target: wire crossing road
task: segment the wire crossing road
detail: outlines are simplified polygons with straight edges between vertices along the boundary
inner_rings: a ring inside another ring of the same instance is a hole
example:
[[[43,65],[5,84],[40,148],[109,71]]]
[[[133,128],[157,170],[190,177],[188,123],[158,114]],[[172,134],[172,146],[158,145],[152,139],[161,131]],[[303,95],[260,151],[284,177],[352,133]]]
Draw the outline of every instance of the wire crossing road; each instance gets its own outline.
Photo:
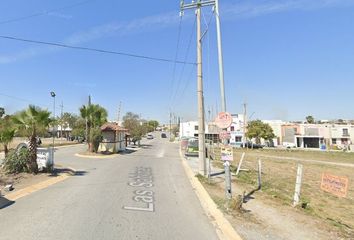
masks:
[[[70,166],[79,170],[79,174],[59,183],[17,200],[14,204],[0,210],[0,239],[61,239],[185,239],[218,239],[214,228],[205,215],[195,194],[184,172],[178,153],[178,145],[171,143],[166,139],[161,139],[158,134],[153,140],[146,140],[141,148],[128,154],[119,155],[112,158],[98,159],[80,158],[75,156],[75,153],[84,151],[85,146],[78,146],[59,149],[56,153],[56,163],[65,166]]]

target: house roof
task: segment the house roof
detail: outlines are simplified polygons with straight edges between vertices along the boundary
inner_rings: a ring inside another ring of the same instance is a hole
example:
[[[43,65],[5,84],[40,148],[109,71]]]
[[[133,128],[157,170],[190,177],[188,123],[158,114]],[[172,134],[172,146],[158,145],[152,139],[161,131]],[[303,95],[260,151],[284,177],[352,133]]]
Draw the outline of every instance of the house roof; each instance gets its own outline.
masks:
[[[101,131],[123,131],[127,132],[128,130],[122,127],[121,127],[116,123],[105,123],[105,124],[101,126]]]

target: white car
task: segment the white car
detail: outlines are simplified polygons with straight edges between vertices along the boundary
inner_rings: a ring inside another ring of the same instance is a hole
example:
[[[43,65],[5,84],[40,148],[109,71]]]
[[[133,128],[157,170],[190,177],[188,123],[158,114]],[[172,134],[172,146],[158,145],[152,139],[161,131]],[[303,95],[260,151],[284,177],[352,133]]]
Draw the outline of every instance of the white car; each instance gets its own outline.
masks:
[[[147,137],[147,139],[153,139],[154,138],[152,134],[148,134]]]

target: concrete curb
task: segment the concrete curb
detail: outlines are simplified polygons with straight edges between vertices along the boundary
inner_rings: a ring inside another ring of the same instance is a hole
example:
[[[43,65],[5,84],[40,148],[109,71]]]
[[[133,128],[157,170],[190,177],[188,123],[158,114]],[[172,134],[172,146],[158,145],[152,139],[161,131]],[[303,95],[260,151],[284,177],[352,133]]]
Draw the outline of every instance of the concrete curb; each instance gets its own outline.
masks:
[[[46,188],[50,186],[63,181],[71,176],[75,175],[76,171],[76,170],[70,167],[65,167],[73,173],[70,173],[61,175],[54,178],[49,179],[32,185],[24,188],[12,193],[7,194],[2,197],[6,197],[9,201],[14,201],[21,198],[29,195],[33,193]]]
[[[215,226],[218,237],[223,240],[243,240],[225,217],[211,198],[208,193],[203,186],[196,177],[194,173],[186,161],[183,157],[181,151],[179,151],[182,164],[189,180],[195,192],[198,197],[201,204],[206,214],[209,218],[214,226]]]
[[[114,155],[104,156],[95,156],[85,155],[77,153],[74,155],[77,157],[83,158],[98,159],[107,159],[116,157],[118,155],[112,154]]]

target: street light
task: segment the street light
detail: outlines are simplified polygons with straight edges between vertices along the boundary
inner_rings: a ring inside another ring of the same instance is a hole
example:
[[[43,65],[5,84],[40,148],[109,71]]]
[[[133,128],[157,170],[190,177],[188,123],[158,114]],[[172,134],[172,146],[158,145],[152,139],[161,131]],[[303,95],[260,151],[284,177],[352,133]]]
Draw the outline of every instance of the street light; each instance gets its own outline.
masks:
[[[53,120],[54,118],[52,129],[52,171],[54,171],[54,148],[55,142],[54,138],[55,130],[54,126],[55,122],[55,99],[56,95],[54,91],[50,92],[51,97],[53,97]]]

